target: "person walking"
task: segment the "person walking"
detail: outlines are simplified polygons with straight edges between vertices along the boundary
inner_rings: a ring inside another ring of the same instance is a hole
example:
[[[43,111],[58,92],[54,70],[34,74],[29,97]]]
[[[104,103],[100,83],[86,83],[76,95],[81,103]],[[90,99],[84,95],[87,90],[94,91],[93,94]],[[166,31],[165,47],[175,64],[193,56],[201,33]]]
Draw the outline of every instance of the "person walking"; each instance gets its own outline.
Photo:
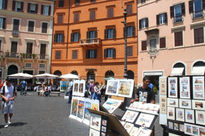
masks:
[[[3,99],[2,98],[3,102],[3,110],[2,110],[4,115],[5,123],[4,127],[6,128],[10,125],[8,124],[11,124],[11,119],[13,115],[13,113],[14,101],[17,95],[17,92],[15,87],[11,84],[10,79],[6,79],[6,83],[4,85],[1,89],[1,96]]]
[[[101,88],[102,90],[103,86],[100,87],[98,82],[95,82],[94,91],[93,96],[92,94],[92,99],[94,99],[95,101],[95,99],[99,100],[100,103],[101,101]]]
[[[21,93],[19,94],[23,95],[26,95],[26,87],[27,83],[24,79],[23,82],[22,80],[20,84],[21,86]]]

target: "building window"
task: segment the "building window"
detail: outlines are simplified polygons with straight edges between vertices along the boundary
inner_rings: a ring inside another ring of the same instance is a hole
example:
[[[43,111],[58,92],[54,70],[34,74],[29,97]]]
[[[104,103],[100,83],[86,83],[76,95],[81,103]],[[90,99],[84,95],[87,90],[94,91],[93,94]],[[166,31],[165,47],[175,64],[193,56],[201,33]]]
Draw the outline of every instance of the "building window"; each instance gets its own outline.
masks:
[[[57,22],[58,24],[62,24],[63,22],[63,14],[58,14],[57,17]]]
[[[23,7],[24,3],[19,1],[13,1],[13,6],[12,4],[13,8],[12,6],[13,11],[19,12],[23,12]]]
[[[95,3],[97,1],[95,0],[90,0],[91,3]]]
[[[90,20],[95,20],[96,16],[96,11],[95,10],[91,10],[90,13]]]
[[[46,53],[46,44],[41,44],[40,47],[40,59],[45,59]]]
[[[97,38],[97,30],[90,30],[92,31],[88,31],[87,34],[87,39],[93,39]]]
[[[38,4],[28,3],[28,13],[37,13],[38,11]]]
[[[113,10],[115,9],[113,7],[109,7],[108,9],[107,7],[107,16],[108,18],[112,18],[114,15]]]
[[[19,31],[20,20],[18,19],[14,19],[13,22],[13,30],[15,31]]]
[[[175,39],[175,46],[182,46],[183,44],[183,34],[181,30],[180,32],[176,32],[174,33]]]
[[[1,50],[2,46],[2,41],[0,39],[0,51],[2,51],[2,48]]]
[[[149,41],[150,46],[150,50],[154,50],[157,49],[157,39],[155,38],[151,39]]]
[[[160,38],[160,48],[166,48],[166,38],[164,37],[162,38]]]
[[[91,49],[93,50],[87,50],[86,53],[86,58],[89,59],[96,58],[97,56],[97,50],[95,49]]]
[[[140,0],[141,3],[145,3],[147,1],[145,0]]]
[[[27,44],[26,55],[27,58],[32,58],[32,54],[33,44],[32,42],[28,42]]]
[[[57,50],[56,52],[55,50],[55,59],[61,59],[61,51]]]
[[[139,23],[139,28],[142,29],[149,27],[148,26],[148,18],[144,18],[140,20]]]
[[[34,32],[34,21],[28,21],[28,32]]]
[[[54,35],[54,42],[57,43],[63,43],[64,41],[64,34],[60,33],[58,33]]]
[[[0,9],[7,9],[7,2],[9,1],[5,0],[0,0]]]
[[[6,18],[2,17],[0,17],[0,29],[6,29]]]
[[[127,9],[127,15],[131,15],[132,13],[132,4],[127,4],[126,11]]]
[[[46,22],[42,23],[42,33],[47,33],[48,25],[48,23],[44,23]]]
[[[59,0],[58,5],[58,7],[64,7],[64,0]]]
[[[106,29],[105,30],[105,39],[112,39],[116,38],[116,29],[114,28],[108,28]]]
[[[28,68],[32,68],[32,64],[30,63],[25,63],[25,67]]]
[[[39,64],[39,68],[43,69],[43,67],[44,69],[46,65],[44,64]],[[45,72],[44,71],[44,73],[45,73]]]
[[[133,56],[133,48],[134,47],[131,46],[127,47],[127,56]]]
[[[74,13],[74,21],[75,23],[79,22],[79,14],[81,13]]]
[[[72,53],[72,59],[77,59],[77,50],[73,50]]]
[[[180,3],[182,4],[175,5],[171,7],[170,8],[171,19],[173,16],[174,20],[174,23],[180,22],[184,21],[183,20],[182,16],[185,15],[185,4],[184,3]]]
[[[194,29],[194,42],[195,44],[199,43],[203,43],[204,41],[204,34],[203,27],[199,28]]]
[[[167,13],[163,13],[158,15],[157,16],[157,25],[167,24]]]
[[[205,16],[203,14],[203,8],[205,8],[205,7],[202,7],[205,5],[205,1],[203,0],[204,1],[200,0],[192,0],[194,1],[189,1],[189,12],[192,13],[193,13],[193,19]]]
[[[71,33],[71,42],[79,42],[80,38],[80,32],[75,32]]]
[[[141,45],[142,51],[147,50],[147,41],[142,41]]]
[[[75,0],[75,5],[77,5],[75,6],[80,5],[80,0]]]
[[[116,49],[114,48],[106,48],[108,49],[104,49],[104,58],[115,58],[116,56]]]
[[[135,27],[133,26],[128,26],[127,29],[127,37],[131,37],[135,36]]]
[[[17,51],[17,44],[19,44],[15,41],[12,41],[11,44],[11,54],[16,55]]]
[[[51,11],[51,6],[45,5],[41,5],[41,14],[47,16],[49,16]]]

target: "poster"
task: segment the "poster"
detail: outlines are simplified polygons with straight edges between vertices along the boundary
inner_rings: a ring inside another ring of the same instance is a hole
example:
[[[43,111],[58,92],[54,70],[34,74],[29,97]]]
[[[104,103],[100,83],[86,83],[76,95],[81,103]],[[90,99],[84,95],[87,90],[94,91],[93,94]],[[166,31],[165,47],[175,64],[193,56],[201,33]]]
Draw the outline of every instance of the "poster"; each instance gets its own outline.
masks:
[[[83,100],[79,100],[78,105],[78,112],[77,116],[81,119],[85,118],[84,117],[84,101]]]
[[[205,99],[204,84],[204,76],[194,76],[193,79],[193,99],[203,99],[204,100]]]
[[[178,87],[177,83],[178,83],[177,77],[169,77],[168,80],[168,97],[177,98],[178,96]]]
[[[186,98],[190,99],[190,78],[188,77],[181,77],[179,78],[180,80],[180,98]]]
[[[71,114],[75,116],[77,116],[78,106],[78,99],[77,98],[73,98],[72,100],[71,107]]]
[[[103,106],[109,113],[113,113],[121,104],[122,102],[123,101],[119,100],[108,98],[107,100],[103,105]]]

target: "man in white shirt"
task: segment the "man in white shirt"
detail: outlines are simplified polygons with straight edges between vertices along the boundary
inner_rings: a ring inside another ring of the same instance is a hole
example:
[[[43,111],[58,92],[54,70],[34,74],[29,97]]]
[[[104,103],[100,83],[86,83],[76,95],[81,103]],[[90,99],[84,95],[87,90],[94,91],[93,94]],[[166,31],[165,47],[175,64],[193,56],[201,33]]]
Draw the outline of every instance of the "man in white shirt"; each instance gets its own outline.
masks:
[[[7,128],[11,122],[10,122],[13,115],[13,111],[14,99],[16,98],[17,94],[15,87],[10,83],[10,79],[6,79],[6,83],[4,85],[1,89],[1,96],[3,99],[2,98],[3,102],[3,111],[5,122],[6,123],[4,127]],[[8,117],[10,117],[10,121],[9,122]]]

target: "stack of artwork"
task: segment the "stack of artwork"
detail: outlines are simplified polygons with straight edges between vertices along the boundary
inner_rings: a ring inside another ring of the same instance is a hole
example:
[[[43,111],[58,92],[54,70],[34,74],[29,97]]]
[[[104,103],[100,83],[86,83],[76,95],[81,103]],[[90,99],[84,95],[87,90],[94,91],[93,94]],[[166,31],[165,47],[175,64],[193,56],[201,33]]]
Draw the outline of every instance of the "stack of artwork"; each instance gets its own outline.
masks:
[[[108,99],[103,105],[103,106],[109,113],[113,113],[122,103],[122,102],[123,101],[119,100],[108,98]]]
[[[75,80],[73,84],[73,91],[72,95],[79,96],[84,96],[85,92],[85,80]]]
[[[68,117],[75,119],[88,125],[89,125],[90,118],[91,116],[89,111],[88,108],[96,110],[99,110],[99,101],[97,100],[92,100],[87,98],[77,97],[73,97],[72,101],[71,106],[70,116]]]
[[[134,80],[128,79],[120,79],[116,80],[108,80],[106,91],[106,94],[109,95],[113,95],[118,96],[131,98],[132,96],[134,84]]]
[[[160,112],[166,113],[167,119],[168,119],[167,124],[168,128],[174,131],[178,134],[196,135],[197,136],[205,135],[205,93],[204,86],[205,88],[204,80],[204,76],[183,76],[181,77],[168,77],[167,80],[167,88],[168,86],[167,95],[167,99],[164,96],[160,98]],[[163,103],[167,100],[167,105]],[[160,84],[162,84],[161,81]]]

